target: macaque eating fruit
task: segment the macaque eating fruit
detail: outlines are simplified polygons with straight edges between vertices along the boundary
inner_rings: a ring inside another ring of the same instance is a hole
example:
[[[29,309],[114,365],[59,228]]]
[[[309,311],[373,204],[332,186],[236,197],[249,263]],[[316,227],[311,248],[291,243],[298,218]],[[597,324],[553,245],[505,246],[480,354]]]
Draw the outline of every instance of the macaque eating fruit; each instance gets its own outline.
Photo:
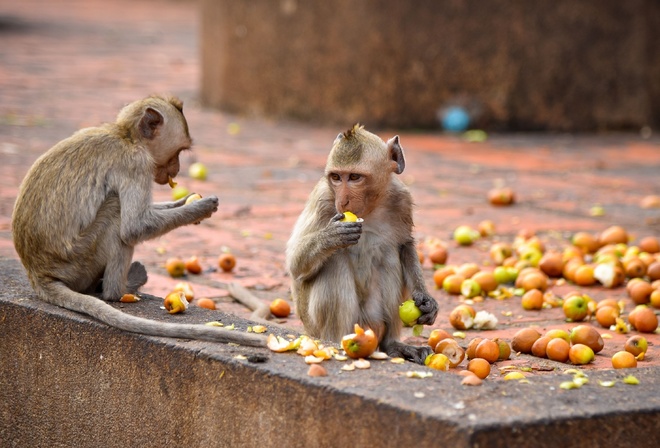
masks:
[[[436,301],[429,295],[425,285],[413,235],[412,198],[407,188],[398,178],[405,166],[404,155],[397,136],[386,142],[356,124],[352,129],[338,135],[329,154],[324,176],[314,188],[287,244],[287,268],[292,280],[292,291],[299,315],[310,336],[338,342],[357,325],[372,329],[378,337],[380,349],[392,356],[403,357],[421,364],[432,350],[429,346],[420,347],[404,344],[399,339],[402,324],[398,312],[399,305],[411,297],[422,313],[416,323],[429,325],[434,322],[438,308]],[[342,219],[348,210],[362,219],[352,222]]]
[[[218,197],[208,196],[186,204],[186,197],[174,202],[152,203],[152,182],[162,185],[172,183],[180,168],[179,155],[192,144],[181,100],[152,96],[129,104],[120,111],[115,122],[81,130],[57,144],[40,157],[29,170],[21,186],[14,210],[12,223],[14,244],[32,285],[40,300],[89,315],[107,324],[126,331],[151,335],[238,343],[246,345],[265,346],[266,339],[252,334],[227,331],[221,328],[199,325],[163,323],[126,314],[104,302],[119,301],[125,293],[134,294],[147,280],[146,269],[140,262],[132,262],[134,247],[141,242],[158,237],[178,227],[196,223],[211,216],[218,209]]]

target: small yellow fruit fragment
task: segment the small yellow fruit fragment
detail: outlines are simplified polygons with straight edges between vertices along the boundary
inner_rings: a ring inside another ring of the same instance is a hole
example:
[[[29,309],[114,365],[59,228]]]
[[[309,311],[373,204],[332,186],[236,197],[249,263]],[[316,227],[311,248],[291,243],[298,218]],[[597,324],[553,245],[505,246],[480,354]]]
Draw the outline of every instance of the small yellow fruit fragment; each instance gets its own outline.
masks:
[[[625,377],[624,377],[622,381],[626,384],[632,385],[636,385],[640,384],[639,380],[635,377],[633,375],[629,375]]]
[[[137,302],[141,299],[140,298],[133,294],[124,294],[120,300],[120,302],[125,303],[132,303]]]
[[[422,379],[434,376],[432,372],[418,371],[407,371],[405,375],[406,375],[407,378],[413,378]]]
[[[396,364],[403,364],[405,363],[405,359],[400,357],[394,357],[396,358],[392,358],[390,362]]]
[[[265,326],[261,325],[256,325],[252,327],[252,331],[255,333],[259,333],[257,334],[263,333],[267,331],[267,329]]]
[[[384,360],[389,358],[389,355],[386,353],[380,351],[376,351],[369,356],[370,359],[380,360]]]
[[[355,366],[354,362],[349,363],[351,364],[347,364],[341,367],[341,370],[346,371],[353,371],[355,370]]]
[[[279,353],[297,349],[299,344],[296,343],[296,341],[289,341],[285,339],[280,336],[275,336],[274,334],[270,334],[267,339],[267,347],[271,350]]]
[[[176,187],[177,184],[172,177],[168,175],[168,183],[169,185],[172,189]]]
[[[182,313],[188,308],[188,302],[185,297],[183,293],[176,291],[167,295],[164,300],[164,306],[167,311],[171,314]]]
[[[357,216],[353,213],[349,211],[347,211],[343,213],[344,217],[339,221],[343,222],[357,222],[358,220]]]
[[[186,282],[178,282],[173,289],[173,292],[179,292],[183,293],[185,297],[189,302],[193,300],[194,298],[194,292],[192,287],[190,283]]]
[[[370,363],[368,360],[360,358],[360,359],[357,360],[353,362],[353,363],[357,369],[369,369],[370,367]]]
[[[205,325],[210,326],[220,327],[224,327],[224,324],[218,321],[209,321],[211,322],[206,322]]]
[[[319,364],[325,359],[317,357],[313,355],[307,355],[309,356],[305,356],[304,361],[305,359],[305,363],[310,364]]]
[[[613,387],[616,383],[616,381],[605,381],[599,380],[598,382],[600,386],[605,387]]]
[[[327,347],[327,348],[318,349],[313,352],[313,356],[322,359],[327,360],[332,359],[333,355],[331,348]]]
[[[516,372],[511,372],[507,373],[504,377],[504,380],[508,381],[511,380],[518,380],[527,378],[525,376],[525,375],[520,372],[514,371]]]
[[[307,336],[301,336],[300,346],[296,353],[302,356],[307,356],[312,355],[315,351],[319,349],[319,348],[315,341]]]
[[[565,381],[567,382],[562,382],[559,387],[562,389],[568,390],[572,389],[576,389],[581,387],[581,385],[576,383],[572,381]]]

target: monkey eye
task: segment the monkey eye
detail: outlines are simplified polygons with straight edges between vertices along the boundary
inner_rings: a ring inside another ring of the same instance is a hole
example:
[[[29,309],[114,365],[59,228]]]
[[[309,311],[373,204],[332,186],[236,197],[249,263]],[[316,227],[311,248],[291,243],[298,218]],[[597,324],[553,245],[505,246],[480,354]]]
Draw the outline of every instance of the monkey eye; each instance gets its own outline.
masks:
[[[330,173],[330,175],[329,176],[331,181],[335,182],[339,182],[341,181],[341,177],[339,174],[335,173]]]
[[[349,180],[352,181],[357,181],[361,179],[362,177],[362,175],[355,173],[351,173],[349,176]]]

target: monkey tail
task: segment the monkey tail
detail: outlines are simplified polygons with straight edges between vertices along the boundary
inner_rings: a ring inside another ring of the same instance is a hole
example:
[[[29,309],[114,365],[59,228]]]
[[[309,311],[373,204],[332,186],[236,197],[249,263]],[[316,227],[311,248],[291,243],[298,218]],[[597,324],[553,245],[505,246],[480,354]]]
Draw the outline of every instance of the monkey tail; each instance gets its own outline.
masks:
[[[197,324],[177,324],[161,322],[130,315],[115,308],[95,297],[73,291],[59,281],[54,281],[39,285],[42,290],[39,295],[44,301],[70,310],[88,315],[110,326],[129,332],[155,336],[203,340],[215,342],[232,343],[256,347],[266,347],[266,338],[255,334],[235,332],[219,327],[214,327]]]

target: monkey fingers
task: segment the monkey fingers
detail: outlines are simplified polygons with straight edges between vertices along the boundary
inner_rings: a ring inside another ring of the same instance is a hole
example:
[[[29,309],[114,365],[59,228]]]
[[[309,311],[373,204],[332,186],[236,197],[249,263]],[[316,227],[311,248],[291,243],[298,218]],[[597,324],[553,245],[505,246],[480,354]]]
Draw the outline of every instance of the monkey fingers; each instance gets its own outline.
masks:
[[[403,343],[399,341],[392,341],[384,347],[380,347],[391,357],[400,357],[412,362],[419,364],[424,365],[427,356],[433,354],[433,350],[429,345],[421,346],[414,346]]]
[[[417,319],[417,323],[424,325],[429,325],[433,324],[436,318],[438,311],[438,305],[435,299],[426,293],[420,292],[414,292],[412,295],[413,300],[422,313],[422,315]]]

